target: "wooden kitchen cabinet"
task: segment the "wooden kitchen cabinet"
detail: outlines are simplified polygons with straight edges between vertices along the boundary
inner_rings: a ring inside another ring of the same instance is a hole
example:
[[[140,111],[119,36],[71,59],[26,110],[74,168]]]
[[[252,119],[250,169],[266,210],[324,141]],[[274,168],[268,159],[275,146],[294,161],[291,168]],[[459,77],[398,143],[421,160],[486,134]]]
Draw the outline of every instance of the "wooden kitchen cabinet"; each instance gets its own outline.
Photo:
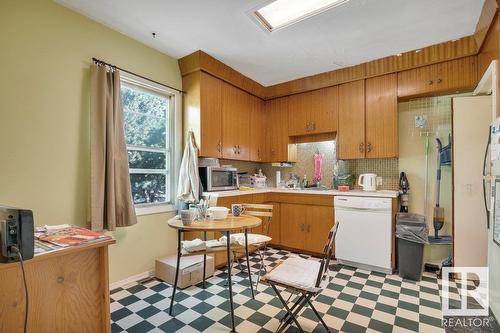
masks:
[[[289,136],[297,136],[336,132],[337,130],[338,106],[338,87],[335,86],[289,96],[289,110],[288,112],[289,126],[288,132]]]
[[[329,231],[332,227],[334,222],[334,211],[332,206],[323,206],[300,204],[295,204],[281,203],[280,217],[281,227],[281,245],[288,248],[321,254],[323,252]]]
[[[257,162],[264,162],[266,159],[265,153],[266,149],[265,143],[266,130],[265,123],[266,125],[266,118],[264,105],[264,101],[257,97],[251,96],[252,102],[252,110],[251,112],[250,121],[248,125],[250,129],[250,160]]]
[[[337,159],[360,159],[365,157],[365,80],[360,80],[340,85],[338,88],[338,123],[337,146]]]
[[[448,92],[460,92],[469,90],[475,87],[477,83],[477,56],[470,56],[462,58],[404,71],[398,73],[398,98],[405,98],[422,96]]]
[[[289,98],[285,97],[268,100],[265,103],[266,122],[264,125],[266,129],[266,161],[271,162],[293,161],[293,152],[289,152],[288,118]]]
[[[392,158],[398,156],[398,118],[397,95],[397,77],[396,73],[372,78],[366,80],[366,100],[365,123],[365,133],[366,137],[365,148],[365,158]]]
[[[222,81],[210,75],[203,72],[195,72],[183,77],[183,88],[187,93],[183,95],[185,130],[193,130],[198,145],[200,149],[199,155],[205,157],[214,157],[218,158],[222,157]]]
[[[222,154],[222,158],[237,160],[250,160],[250,118],[253,108],[253,100],[251,95],[223,81],[222,86],[222,141],[223,145]]]

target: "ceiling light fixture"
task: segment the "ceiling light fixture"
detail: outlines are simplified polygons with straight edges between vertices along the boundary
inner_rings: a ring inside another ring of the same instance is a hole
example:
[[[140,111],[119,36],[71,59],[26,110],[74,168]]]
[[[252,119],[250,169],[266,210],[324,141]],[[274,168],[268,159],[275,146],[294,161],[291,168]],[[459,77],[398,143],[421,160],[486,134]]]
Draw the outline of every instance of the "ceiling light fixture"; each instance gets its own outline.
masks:
[[[259,22],[270,32],[272,32],[323,12],[327,10],[345,3],[350,0],[279,0],[275,0],[260,8],[252,12]]]

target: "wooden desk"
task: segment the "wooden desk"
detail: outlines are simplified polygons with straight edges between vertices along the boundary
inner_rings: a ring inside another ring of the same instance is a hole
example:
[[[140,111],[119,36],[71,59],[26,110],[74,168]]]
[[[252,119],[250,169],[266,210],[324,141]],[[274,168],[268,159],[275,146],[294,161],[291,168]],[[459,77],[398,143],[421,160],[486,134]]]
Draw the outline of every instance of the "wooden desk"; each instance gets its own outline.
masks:
[[[25,262],[26,275],[29,297],[28,324],[27,331],[31,333],[40,332],[62,333],[77,332],[110,332],[110,315],[108,265],[108,246],[116,242],[112,240],[106,240],[37,255],[32,259]],[[25,301],[24,288],[20,263],[0,264],[0,333],[12,333],[23,332],[25,308]]]

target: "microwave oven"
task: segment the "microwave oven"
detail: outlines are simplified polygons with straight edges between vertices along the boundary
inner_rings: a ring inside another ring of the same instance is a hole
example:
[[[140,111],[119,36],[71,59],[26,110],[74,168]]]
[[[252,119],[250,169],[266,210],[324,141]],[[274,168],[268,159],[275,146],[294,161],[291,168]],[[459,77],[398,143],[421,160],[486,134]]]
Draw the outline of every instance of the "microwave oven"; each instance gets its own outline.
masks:
[[[208,167],[200,167],[199,170],[200,180],[204,191],[210,192],[213,191],[217,191],[236,190],[239,188],[238,179],[238,175],[237,168],[229,167]]]

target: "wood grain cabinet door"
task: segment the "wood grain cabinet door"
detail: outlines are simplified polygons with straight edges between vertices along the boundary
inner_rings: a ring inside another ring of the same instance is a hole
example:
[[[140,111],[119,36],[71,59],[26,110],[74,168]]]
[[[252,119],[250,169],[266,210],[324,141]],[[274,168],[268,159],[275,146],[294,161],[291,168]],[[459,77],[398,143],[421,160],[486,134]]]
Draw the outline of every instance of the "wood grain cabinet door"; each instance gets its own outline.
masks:
[[[311,206],[306,205],[282,203],[280,211],[280,227],[281,245],[292,248],[299,249],[305,249],[305,233],[307,221],[306,222],[307,211]]]
[[[338,110],[339,113],[338,118],[337,153],[338,159],[360,159],[365,157],[365,80],[361,80],[339,85]]]
[[[323,253],[330,229],[333,227],[334,221],[334,209],[330,206],[307,206],[306,220],[307,220],[305,232],[305,245],[304,250],[305,250],[317,253]]]
[[[312,125],[310,120],[313,100],[312,98],[313,94],[312,92],[307,92],[288,96],[288,136],[298,136],[310,134],[312,130]]]
[[[365,118],[366,136],[366,158],[390,158],[398,156],[398,128],[397,93],[397,78],[396,73],[372,78],[366,80],[366,114]]]
[[[336,132],[338,127],[338,87],[336,86],[321,89],[311,92],[311,107],[309,125],[313,134]]]
[[[264,106],[264,101],[257,97],[251,96],[252,109],[250,119],[248,126],[250,127],[250,161],[261,162],[265,161],[265,126],[266,120]]]
[[[289,140],[288,127],[288,98],[284,97],[265,101],[265,106],[267,122],[266,127],[266,147],[268,159],[271,162],[279,162],[288,160],[288,144]]]
[[[250,130],[249,123],[252,107],[249,102],[249,94],[224,82],[222,84],[222,137],[223,147],[222,154],[223,158],[238,160],[249,160],[250,154]]]
[[[221,96],[222,88],[222,81],[208,74],[201,72],[199,82],[200,80],[200,118],[199,123],[200,129],[200,156],[209,157],[214,157],[218,158],[222,157],[222,100]],[[189,113],[195,111],[187,109],[187,117],[190,117]]]
[[[416,96],[426,94],[431,92],[433,87],[434,82],[432,79],[431,73],[430,66],[422,67],[404,71],[398,73],[398,97],[403,97]]]

